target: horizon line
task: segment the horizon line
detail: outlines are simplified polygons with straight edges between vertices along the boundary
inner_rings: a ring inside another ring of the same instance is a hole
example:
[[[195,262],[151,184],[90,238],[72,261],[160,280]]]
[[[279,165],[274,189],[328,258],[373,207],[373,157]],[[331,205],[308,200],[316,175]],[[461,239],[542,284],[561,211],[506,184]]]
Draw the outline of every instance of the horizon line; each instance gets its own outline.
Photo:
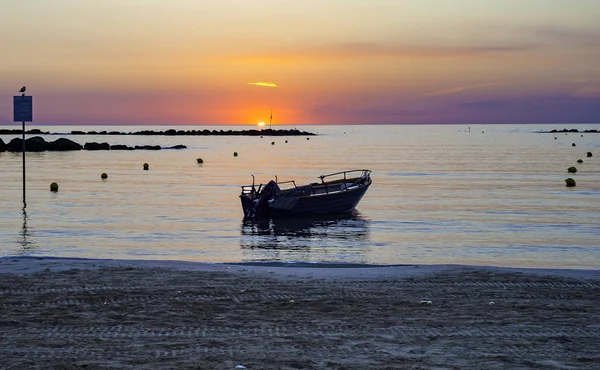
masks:
[[[371,126],[394,125],[467,125],[465,126],[476,125],[539,125],[543,124],[554,125],[593,125],[600,124],[600,122],[507,122],[492,122],[472,123],[450,122],[431,122],[427,123],[288,123],[279,123],[272,126],[339,126],[343,125],[348,126]],[[26,126],[243,126],[250,127],[257,126],[256,124],[240,123],[162,123],[154,123],[150,124],[140,123],[87,123],[83,124],[67,123],[42,123],[38,124],[30,122]],[[22,126],[19,121],[14,123],[0,123],[0,126]]]

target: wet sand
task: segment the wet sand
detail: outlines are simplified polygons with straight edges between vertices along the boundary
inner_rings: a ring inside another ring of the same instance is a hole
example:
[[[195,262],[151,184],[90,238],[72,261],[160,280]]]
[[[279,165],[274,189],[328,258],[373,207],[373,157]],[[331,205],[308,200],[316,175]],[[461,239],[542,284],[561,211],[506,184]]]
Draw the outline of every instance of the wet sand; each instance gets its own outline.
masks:
[[[38,258],[0,258],[0,368],[70,368],[235,369],[239,364],[249,369],[366,369],[430,369],[495,369],[518,368],[563,369],[600,369],[600,271],[515,269],[459,266],[417,266],[326,268],[256,266],[153,261],[132,261]]]

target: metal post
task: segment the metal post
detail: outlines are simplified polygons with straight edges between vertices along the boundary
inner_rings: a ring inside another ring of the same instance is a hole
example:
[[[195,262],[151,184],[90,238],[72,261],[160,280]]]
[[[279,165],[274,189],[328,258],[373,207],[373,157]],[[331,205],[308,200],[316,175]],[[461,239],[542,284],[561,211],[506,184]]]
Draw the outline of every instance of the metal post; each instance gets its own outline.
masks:
[[[25,121],[22,121],[22,147],[23,167],[23,209],[27,208],[26,207],[26,175],[25,154],[26,151],[25,146]]]
[[[25,139],[26,133],[25,126],[25,122],[32,122],[33,118],[32,97],[26,97],[26,86],[24,86],[18,91],[23,94],[20,96],[13,96],[13,122],[22,122],[22,145],[23,167],[23,211],[26,207],[26,146]]]

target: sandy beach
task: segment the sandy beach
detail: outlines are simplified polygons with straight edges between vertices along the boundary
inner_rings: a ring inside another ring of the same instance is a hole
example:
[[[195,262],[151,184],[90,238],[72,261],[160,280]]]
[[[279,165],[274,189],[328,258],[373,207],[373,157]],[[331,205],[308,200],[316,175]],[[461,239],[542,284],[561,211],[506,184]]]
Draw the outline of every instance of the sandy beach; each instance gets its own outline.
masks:
[[[164,261],[132,261],[44,258],[0,258],[0,338],[0,369],[42,368],[74,368],[231,369],[244,367],[250,369],[363,369],[367,368],[386,369],[495,369],[518,368],[561,369],[600,369],[600,270],[551,270],[456,266],[328,267],[286,267],[192,263]]]

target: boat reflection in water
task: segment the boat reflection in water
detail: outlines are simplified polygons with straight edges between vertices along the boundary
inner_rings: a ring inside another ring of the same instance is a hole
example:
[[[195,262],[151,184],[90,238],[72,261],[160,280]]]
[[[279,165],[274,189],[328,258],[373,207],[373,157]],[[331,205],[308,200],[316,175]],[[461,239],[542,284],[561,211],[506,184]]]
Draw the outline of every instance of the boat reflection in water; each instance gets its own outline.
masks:
[[[318,262],[365,263],[369,245],[370,232],[369,227],[370,221],[362,217],[357,210],[349,214],[287,219],[243,219],[241,230],[241,250],[248,252],[245,261],[305,261]]]

